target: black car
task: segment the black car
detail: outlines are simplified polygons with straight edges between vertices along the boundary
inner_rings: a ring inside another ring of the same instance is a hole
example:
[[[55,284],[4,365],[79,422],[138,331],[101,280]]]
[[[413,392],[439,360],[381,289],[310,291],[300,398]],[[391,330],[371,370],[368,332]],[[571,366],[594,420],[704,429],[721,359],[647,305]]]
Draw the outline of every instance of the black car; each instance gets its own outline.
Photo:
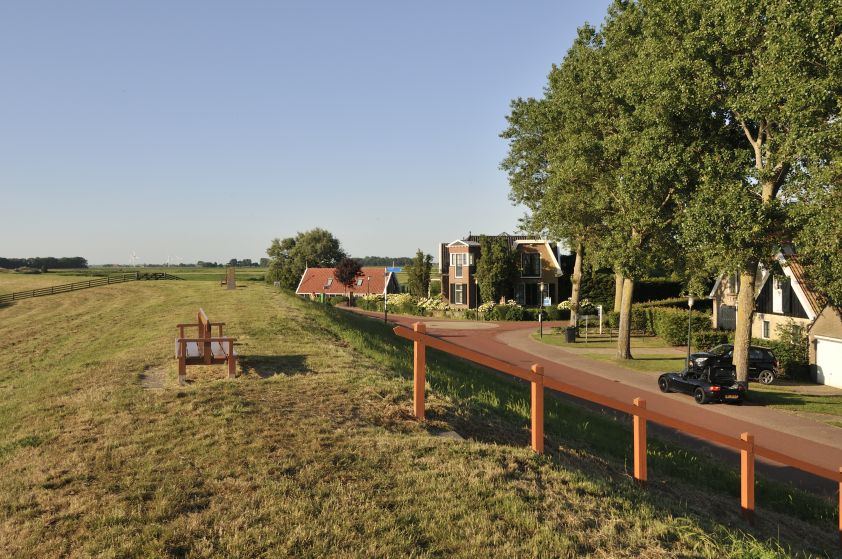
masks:
[[[709,402],[720,402],[741,404],[747,395],[744,387],[735,383],[733,373],[728,369],[707,369],[703,372],[691,370],[678,373],[666,373],[660,376],[658,380],[659,389],[663,392],[683,392],[692,395],[698,404],[705,404]]]
[[[749,364],[748,379],[768,385],[773,383],[778,374],[778,362],[769,348],[750,346],[749,353]],[[733,344],[722,344],[706,352],[694,353],[690,355],[688,367],[691,371],[702,372],[706,370],[723,369],[735,369],[732,361],[733,351]]]

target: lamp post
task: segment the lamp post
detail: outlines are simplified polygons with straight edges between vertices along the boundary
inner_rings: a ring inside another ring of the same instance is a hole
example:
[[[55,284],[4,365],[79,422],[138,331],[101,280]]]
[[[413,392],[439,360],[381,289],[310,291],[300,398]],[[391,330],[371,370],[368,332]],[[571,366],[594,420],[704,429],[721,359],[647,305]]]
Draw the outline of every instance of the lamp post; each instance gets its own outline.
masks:
[[[543,300],[544,302],[543,296],[545,285],[543,281],[539,283],[540,293],[540,299],[541,303],[540,307],[539,320],[540,336],[542,340],[543,337]]]
[[[370,295],[370,285],[371,275],[367,276],[367,295]]]
[[[687,350],[687,357],[686,368],[689,372],[690,363],[691,345],[691,320],[692,308],[694,304],[695,300],[692,295],[688,295],[688,327]]]

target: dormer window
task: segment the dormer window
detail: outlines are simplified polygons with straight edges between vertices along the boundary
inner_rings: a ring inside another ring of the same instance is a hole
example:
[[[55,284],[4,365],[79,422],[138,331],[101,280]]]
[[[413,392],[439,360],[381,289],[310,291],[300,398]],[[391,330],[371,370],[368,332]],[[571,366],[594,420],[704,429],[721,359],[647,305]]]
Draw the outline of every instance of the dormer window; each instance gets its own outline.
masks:
[[[329,277],[326,281],[324,288],[326,289],[330,288],[333,282],[333,278],[331,277]]]
[[[539,253],[535,252],[524,252],[522,255],[522,277],[540,277],[541,273],[541,258]]]

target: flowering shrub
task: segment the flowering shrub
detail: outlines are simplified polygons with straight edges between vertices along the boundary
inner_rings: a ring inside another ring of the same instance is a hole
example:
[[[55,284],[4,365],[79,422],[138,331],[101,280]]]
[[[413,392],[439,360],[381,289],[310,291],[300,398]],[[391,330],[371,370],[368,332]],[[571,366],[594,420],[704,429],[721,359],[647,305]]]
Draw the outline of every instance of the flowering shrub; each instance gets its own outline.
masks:
[[[596,307],[592,304],[590,300],[586,298],[579,300],[579,312],[583,314],[590,314],[596,311]],[[561,302],[556,306],[560,310],[571,310],[572,302],[570,298],[566,300]]]
[[[387,304],[391,307],[393,306],[398,307],[408,305],[415,304],[415,297],[408,293],[401,293],[399,294],[389,294],[388,297]]]
[[[448,302],[443,299],[439,297],[432,297],[430,298],[421,298],[416,302],[417,306],[423,309],[430,310],[436,310],[445,311],[450,309]]]
[[[483,313],[487,313],[493,310],[496,305],[493,301],[489,301],[484,303],[478,307],[478,311]]]
[[[523,320],[525,316],[524,308],[518,304],[516,300],[508,300],[503,303],[494,306],[489,315],[492,320],[513,321]]]

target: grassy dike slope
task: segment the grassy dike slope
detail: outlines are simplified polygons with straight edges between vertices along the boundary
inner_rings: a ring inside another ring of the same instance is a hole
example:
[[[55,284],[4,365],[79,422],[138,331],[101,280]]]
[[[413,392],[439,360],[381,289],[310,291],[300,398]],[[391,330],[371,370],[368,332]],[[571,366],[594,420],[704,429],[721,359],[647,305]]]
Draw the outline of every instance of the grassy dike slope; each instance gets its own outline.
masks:
[[[211,282],[138,282],[25,301],[0,310],[0,556],[29,557],[211,557],[339,556],[346,557],[508,557],[551,556],[637,557],[641,556],[774,557],[833,548],[833,518],[807,522],[765,510],[752,536],[741,531],[733,496],[710,496],[699,487],[655,483],[645,492],[630,482],[622,460],[593,453],[585,446],[566,443],[566,432],[549,432],[560,421],[569,421],[567,431],[588,437],[589,418],[565,419],[556,404],[548,403],[549,457],[537,457],[528,448],[527,391],[440,356],[431,355],[430,428],[455,429],[475,440],[462,443],[434,436],[411,418],[408,347],[375,322],[301,301],[257,283],[230,292]],[[188,368],[189,387],[178,387],[172,349],[176,322],[190,322],[200,305],[239,339],[244,375],[225,381],[223,368]]]

